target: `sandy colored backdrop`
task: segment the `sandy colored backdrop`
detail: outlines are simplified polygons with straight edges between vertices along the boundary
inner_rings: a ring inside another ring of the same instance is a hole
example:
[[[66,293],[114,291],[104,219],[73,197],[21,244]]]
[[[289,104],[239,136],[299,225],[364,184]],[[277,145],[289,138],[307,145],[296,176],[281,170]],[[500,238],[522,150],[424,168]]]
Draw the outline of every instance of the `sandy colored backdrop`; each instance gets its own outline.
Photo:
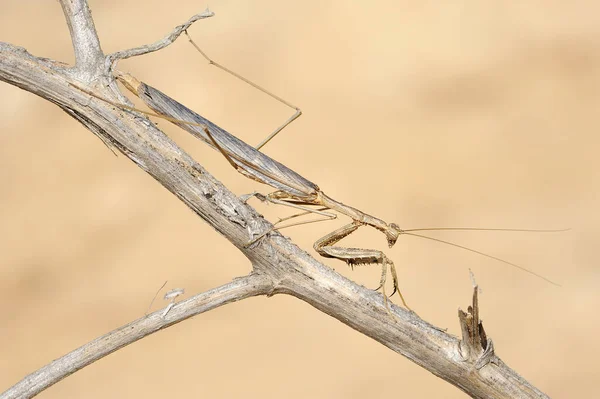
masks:
[[[208,3],[217,17],[197,23],[190,31],[210,56],[300,106],[305,115],[264,151],[310,178],[333,197],[405,227],[454,226],[546,228],[572,227],[572,231],[560,234],[493,233],[447,233],[436,235],[527,266],[562,284],[560,289],[502,264],[431,242],[405,236],[388,253],[399,267],[404,295],[423,318],[458,335],[457,309],[470,303],[470,268],[482,288],[482,318],[501,358],[551,397],[590,397],[600,376],[597,358],[600,351],[598,239],[600,235],[598,137],[600,94],[600,10],[590,2],[535,1],[519,2],[346,2],[216,1]],[[121,156],[115,157],[99,140],[55,106],[17,88],[0,83],[0,392],[28,373],[88,341],[143,315],[155,291],[167,279],[169,288],[184,287],[190,295],[210,289],[249,271],[250,265],[231,245],[140,169]],[[201,315],[117,352],[47,390],[40,398],[170,397],[463,398],[465,394],[380,345],[292,297],[250,299]],[[121,63],[121,68],[161,89],[253,144],[291,115],[285,107],[206,64],[184,39],[164,51]],[[197,1],[90,1],[104,51],[110,52],[154,41],[208,5]],[[1,0],[0,40],[26,47],[32,54],[72,62],[72,48],[60,7],[56,1]],[[213,174],[238,194],[269,188],[247,180],[230,169],[226,160],[180,130],[160,121],[160,125]],[[302,248],[312,251],[312,242],[345,221],[338,221],[286,230]],[[362,285],[377,286],[378,268],[361,268],[353,273],[340,261],[326,262]],[[381,235],[366,229],[347,241],[351,245],[386,248]],[[286,209],[256,205],[271,219],[288,214]]]

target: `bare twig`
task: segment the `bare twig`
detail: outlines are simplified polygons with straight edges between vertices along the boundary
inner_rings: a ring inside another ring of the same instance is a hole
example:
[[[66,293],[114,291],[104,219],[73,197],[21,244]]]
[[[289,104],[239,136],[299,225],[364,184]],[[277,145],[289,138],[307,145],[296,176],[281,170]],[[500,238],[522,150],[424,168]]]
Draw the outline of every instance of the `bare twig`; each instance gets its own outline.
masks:
[[[0,42],[0,80],[27,90],[57,105],[148,173],[244,253],[253,264],[253,275],[225,287],[211,304],[199,305],[194,309],[206,308],[251,295],[284,293],[295,296],[406,357],[476,398],[544,398],[543,394],[494,356],[492,361],[480,361],[492,343],[480,333],[472,342],[488,343],[476,349],[420,319],[415,314],[394,306],[390,309],[398,320],[391,319],[380,295],[356,284],[323,265],[276,232],[267,236],[251,249],[243,247],[250,238],[272,226],[252,209],[241,201],[148,120],[94,99],[72,86],[83,86],[101,96],[109,97],[115,94],[108,85],[98,85],[93,82],[109,82],[112,78],[97,68],[96,62],[80,61],[81,68],[87,65],[90,69],[74,75],[71,68],[64,68],[31,55],[21,48]],[[69,355],[62,357],[61,372],[42,376],[53,371],[52,364],[28,377],[10,391],[10,397],[30,397],[40,390],[30,390],[32,378],[38,387],[48,386],[89,363],[132,341],[131,335],[111,348],[94,346],[86,364]],[[91,17],[80,27],[69,3],[77,4],[89,14],[84,0],[68,2],[64,0],[63,7],[73,33],[82,37],[73,41],[75,45],[92,42],[95,34]],[[185,308],[178,304],[162,321],[155,313],[139,321],[146,332],[165,327],[179,320]],[[99,44],[92,53],[97,57],[101,52]]]
[[[216,308],[226,304],[254,296],[267,294],[272,287],[268,278],[259,274],[251,274],[226,284],[178,303],[173,306],[167,316],[163,318],[163,310],[157,311],[132,322],[108,333],[55,360],[26,377],[1,395],[1,399],[13,399],[34,396],[54,384],[73,373],[115,351],[149,335],[194,316]]]
[[[108,67],[107,72],[110,73],[115,68],[117,63],[119,60],[142,55],[160,50],[170,45],[185,31],[196,21],[214,16],[215,14],[207,8],[204,12],[195,15],[183,24],[178,26],[170,33],[160,40],[154,43],[116,52],[107,56],[107,63]]]

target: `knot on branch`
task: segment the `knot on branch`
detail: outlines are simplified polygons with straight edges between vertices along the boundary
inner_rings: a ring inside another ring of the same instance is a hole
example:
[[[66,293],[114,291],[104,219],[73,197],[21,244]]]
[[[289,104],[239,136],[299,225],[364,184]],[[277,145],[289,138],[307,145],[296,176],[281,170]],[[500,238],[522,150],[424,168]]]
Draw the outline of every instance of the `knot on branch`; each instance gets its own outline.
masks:
[[[487,364],[494,361],[496,357],[494,351],[492,340],[488,339],[482,322],[479,317],[478,292],[478,286],[474,287],[472,304],[468,308],[466,313],[459,308],[458,314],[462,332],[462,339],[460,343],[460,351],[465,361],[472,363],[477,371]]]

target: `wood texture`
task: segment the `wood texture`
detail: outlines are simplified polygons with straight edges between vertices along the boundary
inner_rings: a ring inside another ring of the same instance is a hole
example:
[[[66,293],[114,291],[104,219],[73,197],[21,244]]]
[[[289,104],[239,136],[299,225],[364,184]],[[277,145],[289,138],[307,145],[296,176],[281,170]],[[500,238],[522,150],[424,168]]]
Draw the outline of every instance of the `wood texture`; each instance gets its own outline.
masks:
[[[393,307],[394,319],[386,312],[381,295],[356,284],[320,263],[278,233],[272,234],[250,250],[243,247],[249,238],[271,226],[263,218],[212,177],[209,173],[148,120],[92,99],[72,86],[77,84],[108,98],[121,98],[113,78],[100,66],[110,62],[111,56],[103,56],[86,0],[61,1],[73,38],[77,62],[75,67],[66,67],[62,64],[33,56],[23,49],[7,43],[0,43],[0,80],[29,91],[57,105],[109,145],[120,152],[149,174],[219,232],[252,261],[255,276],[259,276],[259,287],[231,290],[238,295],[213,303],[224,303],[242,298],[249,293],[288,294],[298,298],[391,349],[476,398],[541,398],[546,396],[522,378],[495,356],[485,355],[491,361],[484,361],[456,337],[446,333],[404,309]],[[30,384],[26,378],[3,394],[0,398],[17,397],[30,397],[75,371],[141,337],[133,336],[128,339],[114,341],[114,346],[105,346],[97,355],[75,360],[72,354],[65,355],[59,369],[54,362],[39,371],[53,374],[37,375],[36,383]],[[173,312],[168,319],[172,325],[190,316]],[[462,327],[469,337],[474,334],[471,327]],[[154,315],[142,322],[149,323],[157,320]],[[473,320],[479,319],[475,302]],[[153,333],[157,328],[149,328],[143,336]],[[126,326],[110,334],[118,334]],[[461,316],[464,325],[471,325]],[[480,344],[483,336],[479,333]],[[208,297],[212,291],[203,295]]]

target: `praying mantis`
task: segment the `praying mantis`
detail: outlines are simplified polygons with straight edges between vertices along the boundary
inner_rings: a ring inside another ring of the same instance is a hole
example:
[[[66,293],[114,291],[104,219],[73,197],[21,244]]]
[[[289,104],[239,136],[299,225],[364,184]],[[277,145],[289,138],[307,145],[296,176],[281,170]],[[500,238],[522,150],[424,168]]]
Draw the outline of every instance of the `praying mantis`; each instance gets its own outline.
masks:
[[[352,221],[317,240],[312,247],[323,257],[339,259],[351,266],[376,264],[381,266],[381,277],[377,290],[381,289],[386,306],[388,299],[385,290],[388,267],[393,281],[393,291],[390,297],[397,293],[405,307],[410,310],[400,290],[397,272],[394,262],[382,251],[374,249],[353,248],[337,245],[341,240],[353,233],[363,226],[369,226],[383,233],[390,248],[394,246],[400,235],[410,235],[451,245],[507,264],[545,280],[551,284],[558,285],[550,280],[526,268],[493,256],[453,243],[415,233],[416,231],[433,230],[477,230],[553,232],[562,230],[488,229],[468,228],[444,228],[403,230],[396,223],[390,223],[329,197],[317,185],[281,163],[259,151],[263,146],[284,128],[301,115],[301,110],[277,96],[210,59],[188,35],[189,40],[209,63],[242,80],[295,110],[295,114],[257,146],[253,147],[155,88],[139,81],[129,74],[116,73],[116,77],[129,90],[143,101],[153,112],[144,111],[108,100],[82,88],[78,88],[90,95],[120,108],[140,112],[147,115],[156,116],[174,123],[220,152],[237,171],[246,177],[275,188],[275,191],[266,195],[254,193],[242,197],[245,202],[253,196],[264,201],[297,209],[302,212],[277,221],[272,229],[268,230],[256,237],[250,237],[247,246],[253,245],[270,232],[294,225],[310,223],[338,218],[336,213],[349,217]],[[283,221],[308,214],[320,215],[319,219],[295,223],[281,227],[276,226]]]

